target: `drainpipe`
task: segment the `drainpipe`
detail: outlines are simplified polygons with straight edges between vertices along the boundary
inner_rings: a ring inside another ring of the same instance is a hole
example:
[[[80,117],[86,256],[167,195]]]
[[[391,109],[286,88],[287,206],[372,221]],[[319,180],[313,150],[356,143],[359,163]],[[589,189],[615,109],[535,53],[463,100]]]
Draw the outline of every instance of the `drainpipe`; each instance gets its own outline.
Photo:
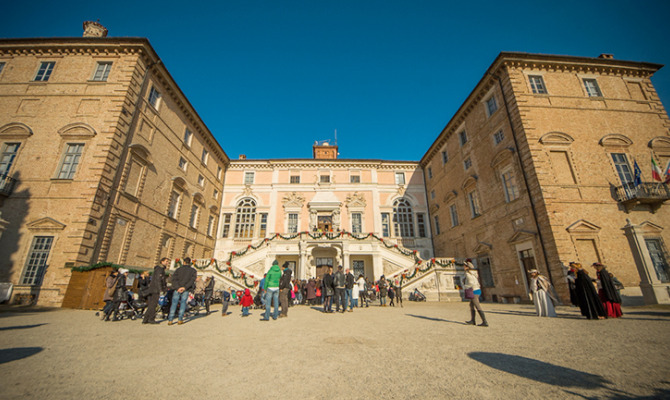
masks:
[[[94,253],[92,259],[99,263],[104,260],[96,260],[100,255],[101,249],[100,247],[102,238],[105,236],[105,231],[111,219],[111,210],[114,206],[108,203],[113,200],[115,195],[117,194],[123,170],[122,164],[127,156],[129,146],[135,131],[138,116],[143,94],[146,88],[147,79],[150,74],[151,67],[161,63],[160,59],[155,62],[148,64],[139,90],[134,112],[130,122],[126,139],[119,161],[111,188],[110,192],[107,197],[108,204],[104,211],[100,227],[101,231],[96,236],[96,242],[94,248]]]
[[[545,263],[550,282],[554,285],[554,283],[551,272],[546,249],[540,226],[538,220],[538,216],[529,186],[527,174],[526,170],[523,165],[519,151],[518,142],[511,115],[503,86],[501,77],[498,75],[494,75],[490,72],[487,73],[495,79],[497,79],[501,92],[514,143],[520,168],[521,168],[524,184],[528,194],[533,215]]]

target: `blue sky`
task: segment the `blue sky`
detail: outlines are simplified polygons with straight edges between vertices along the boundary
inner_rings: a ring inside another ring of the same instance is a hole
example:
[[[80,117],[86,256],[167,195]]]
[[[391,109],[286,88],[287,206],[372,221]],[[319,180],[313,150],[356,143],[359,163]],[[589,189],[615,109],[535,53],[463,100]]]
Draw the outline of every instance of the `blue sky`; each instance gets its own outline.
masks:
[[[310,158],[313,140],[331,139],[337,129],[340,158],[373,158],[395,160],[419,160],[501,50],[597,57],[601,53],[612,53],[618,59],[670,64],[669,27],[670,1],[645,1],[477,2],[365,0],[258,1],[250,0],[219,1],[215,4],[195,1],[129,2],[51,2],[39,1],[4,4],[0,37],[58,37],[81,36],[83,20],[98,20],[109,29],[110,36],[147,37],[185,94],[231,158],[245,153],[249,158]],[[660,70],[652,80],[666,108],[670,103],[670,65]]]

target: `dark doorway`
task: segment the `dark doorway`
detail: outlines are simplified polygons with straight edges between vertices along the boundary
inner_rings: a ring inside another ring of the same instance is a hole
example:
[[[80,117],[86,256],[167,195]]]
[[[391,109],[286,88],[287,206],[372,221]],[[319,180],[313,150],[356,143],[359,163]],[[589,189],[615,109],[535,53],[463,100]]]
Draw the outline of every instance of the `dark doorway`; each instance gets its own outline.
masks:
[[[323,232],[328,232],[332,230],[332,216],[318,216],[318,229]]]

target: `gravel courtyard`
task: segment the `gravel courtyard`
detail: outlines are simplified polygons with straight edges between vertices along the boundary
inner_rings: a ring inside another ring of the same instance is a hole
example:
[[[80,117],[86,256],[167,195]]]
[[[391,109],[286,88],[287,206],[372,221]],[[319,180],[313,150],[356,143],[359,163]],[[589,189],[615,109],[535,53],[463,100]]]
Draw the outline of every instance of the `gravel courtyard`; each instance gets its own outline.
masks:
[[[259,322],[260,310],[253,310],[252,316],[242,319],[239,307],[231,307],[225,319],[218,313],[194,318],[181,326],[143,325],[138,321],[101,322],[92,311],[23,309],[5,306],[0,311],[0,399],[218,399],[225,398],[282,399],[286,398],[397,399],[475,399],[580,398],[597,399],[670,398],[670,306],[625,307],[623,319],[592,321],[581,318],[576,308],[558,307],[559,319],[535,318],[532,305],[483,304],[490,324],[489,328],[464,325],[469,316],[468,303],[405,303],[403,308],[373,307],[343,314],[324,314],[314,307],[300,306],[291,308],[287,319]],[[212,308],[220,312],[220,304]]]

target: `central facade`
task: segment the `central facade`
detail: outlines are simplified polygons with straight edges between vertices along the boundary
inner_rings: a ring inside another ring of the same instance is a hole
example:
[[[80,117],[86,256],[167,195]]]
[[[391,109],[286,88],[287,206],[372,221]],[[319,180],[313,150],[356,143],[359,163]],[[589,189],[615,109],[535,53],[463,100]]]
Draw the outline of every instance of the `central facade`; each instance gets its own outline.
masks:
[[[336,160],[337,147],[326,144],[314,147],[314,159],[298,159],[246,160],[242,155],[240,160],[231,161],[227,172],[222,199],[220,222],[220,234],[215,247],[215,259],[230,259],[231,253],[246,255],[235,259],[234,266],[261,276],[276,258],[282,264],[287,261],[297,277],[303,279],[322,275],[328,266],[351,268],[354,273],[377,279],[382,275],[393,274],[411,267],[407,259],[389,250],[389,245],[413,249],[424,259],[432,257],[432,245],[423,174],[417,162],[369,160]],[[255,250],[256,246],[268,237],[280,240],[266,241],[267,245]],[[361,239],[371,233],[382,240]],[[250,246],[254,247],[254,251],[246,253]]]

